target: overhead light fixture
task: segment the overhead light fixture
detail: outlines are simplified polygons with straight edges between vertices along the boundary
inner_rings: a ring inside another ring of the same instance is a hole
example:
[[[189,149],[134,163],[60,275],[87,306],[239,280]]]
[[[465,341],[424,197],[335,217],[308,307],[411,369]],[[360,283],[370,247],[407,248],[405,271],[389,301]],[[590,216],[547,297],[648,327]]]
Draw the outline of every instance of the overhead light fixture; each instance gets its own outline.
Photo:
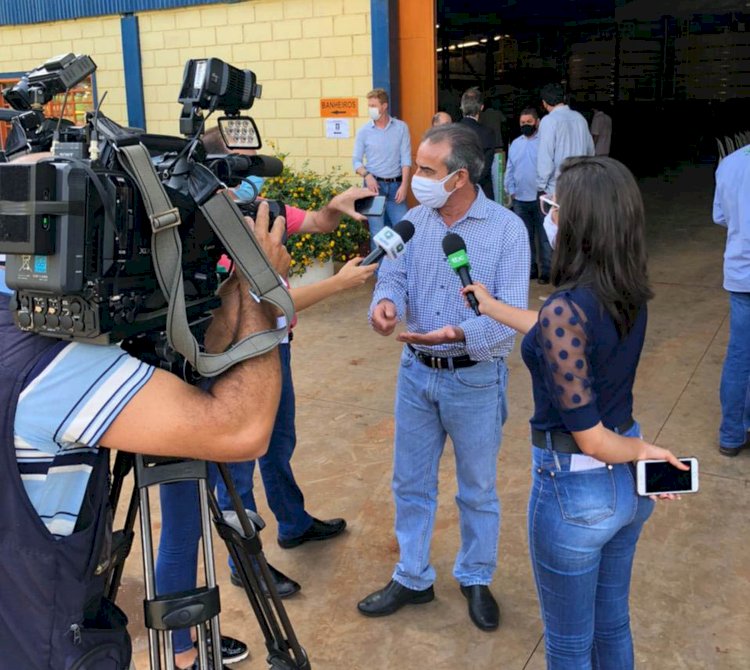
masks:
[[[494,41],[499,41],[501,38],[502,37],[498,35],[493,38]]]
[[[479,41],[469,41],[471,42],[466,42],[458,45],[457,44],[458,48],[465,48],[479,45]]]

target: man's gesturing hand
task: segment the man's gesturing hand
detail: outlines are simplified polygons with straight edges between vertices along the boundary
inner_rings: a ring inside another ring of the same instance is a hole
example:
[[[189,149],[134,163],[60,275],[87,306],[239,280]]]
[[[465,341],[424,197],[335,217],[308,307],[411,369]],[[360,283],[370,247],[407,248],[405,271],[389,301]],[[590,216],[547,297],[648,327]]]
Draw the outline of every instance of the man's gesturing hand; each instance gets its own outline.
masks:
[[[373,310],[371,320],[374,330],[381,335],[387,336],[392,333],[398,321],[397,311],[394,303],[388,300],[382,300]]]

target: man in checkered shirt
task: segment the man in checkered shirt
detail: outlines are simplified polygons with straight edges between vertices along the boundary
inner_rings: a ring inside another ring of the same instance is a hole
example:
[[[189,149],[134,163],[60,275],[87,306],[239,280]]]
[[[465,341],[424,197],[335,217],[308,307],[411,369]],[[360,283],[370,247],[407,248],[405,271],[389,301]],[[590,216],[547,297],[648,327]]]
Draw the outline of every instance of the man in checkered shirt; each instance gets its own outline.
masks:
[[[486,285],[495,297],[519,308],[527,308],[529,245],[524,223],[515,214],[486,198],[477,185],[483,166],[483,152],[473,131],[454,123],[429,129],[419,147],[411,190],[422,204],[406,214],[416,231],[401,257],[383,262],[370,309],[371,326],[383,336],[391,335],[399,321],[405,321],[407,330],[396,337],[404,342],[395,401],[395,445],[393,487],[396,510],[395,526],[401,555],[389,584],[362,600],[357,607],[365,616],[386,616],[406,605],[432,601],[435,571],[430,562],[430,545],[437,505],[438,469],[447,436],[451,437],[455,454],[461,541],[453,572],[467,600],[471,619],[482,630],[494,630],[499,624],[499,608],[489,588],[496,567],[500,522],[500,506],[496,488],[496,464],[506,415],[507,357],[512,350],[515,331],[485,316],[476,316],[460,294],[461,282],[446,260],[441,244],[448,233],[457,233],[465,241],[473,279]]]

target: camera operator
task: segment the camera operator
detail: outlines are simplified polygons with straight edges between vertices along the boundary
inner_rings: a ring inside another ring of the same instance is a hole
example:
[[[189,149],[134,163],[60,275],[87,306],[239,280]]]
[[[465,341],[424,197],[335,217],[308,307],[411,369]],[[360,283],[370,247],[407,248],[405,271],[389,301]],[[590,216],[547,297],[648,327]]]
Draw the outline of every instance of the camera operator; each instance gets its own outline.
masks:
[[[226,461],[258,458],[268,448],[281,387],[279,356],[276,350],[236,364],[204,391],[128,355],[120,347],[61,341],[21,331],[14,325],[9,308],[10,291],[5,283],[5,262],[0,259],[0,417],[2,421],[2,521],[0,525],[0,583],[4,584],[0,605],[2,666],[28,670],[69,668],[85,655],[87,667],[127,668],[130,660],[130,643],[122,613],[102,598],[109,548],[106,537],[112,517],[106,510],[109,476],[107,448],[159,456],[174,456]],[[235,272],[218,290],[222,301],[207,332],[204,346],[209,353],[217,353],[252,333],[272,327],[276,312],[252,299],[247,282]],[[283,245],[283,220],[277,220],[269,233],[268,207],[260,206],[256,226],[247,219],[266,255],[279,273],[286,274],[290,258]],[[35,153],[18,161],[31,163],[47,156]]]
[[[258,459],[268,503],[278,523],[278,543],[284,548],[295,547],[305,542],[331,539],[346,530],[346,520],[338,518],[327,520],[317,519],[306,511],[304,496],[295,479],[290,463],[296,444],[295,417],[295,400],[291,366],[290,338],[279,345],[282,381],[281,399],[276,416],[268,452]],[[192,482],[177,482],[160,486],[162,525],[156,568],[157,593],[170,593],[195,587],[200,528],[197,486]],[[344,214],[363,222],[367,218],[355,211],[355,200],[372,196],[368,188],[352,187],[334,197],[321,210],[309,211],[286,205],[286,235],[335,232]],[[289,289],[297,312],[342,291],[362,285],[374,274],[377,264],[361,267],[361,258],[353,258],[335,276],[307,286]],[[229,470],[245,508],[257,511],[253,490],[254,460],[229,464]],[[197,652],[188,631],[184,629],[173,633],[176,666],[180,668],[195,667]],[[208,154],[255,154],[253,150],[230,150],[224,143],[218,128],[213,127],[201,139]],[[300,584],[269,564],[276,588],[281,598],[293,597],[301,588]],[[222,640],[222,656],[225,663],[231,663],[247,657],[247,647],[240,641],[224,636]],[[216,481],[218,502],[223,510],[232,510],[232,504],[222,480]],[[237,187],[234,194],[256,196],[263,182],[254,176],[253,187]],[[230,558],[231,582],[237,586],[243,585]]]

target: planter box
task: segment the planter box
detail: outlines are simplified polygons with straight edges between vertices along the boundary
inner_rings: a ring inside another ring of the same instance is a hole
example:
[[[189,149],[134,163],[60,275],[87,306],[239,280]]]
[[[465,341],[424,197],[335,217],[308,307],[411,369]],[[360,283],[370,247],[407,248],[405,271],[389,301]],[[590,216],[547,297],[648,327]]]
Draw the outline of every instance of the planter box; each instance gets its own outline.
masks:
[[[298,275],[290,276],[289,281],[290,288],[294,288],[309,285],[322,280],[332,277],[334,273],[334,264],[332,259],[322,264],[316,262],[307,268],[303,275]]]

